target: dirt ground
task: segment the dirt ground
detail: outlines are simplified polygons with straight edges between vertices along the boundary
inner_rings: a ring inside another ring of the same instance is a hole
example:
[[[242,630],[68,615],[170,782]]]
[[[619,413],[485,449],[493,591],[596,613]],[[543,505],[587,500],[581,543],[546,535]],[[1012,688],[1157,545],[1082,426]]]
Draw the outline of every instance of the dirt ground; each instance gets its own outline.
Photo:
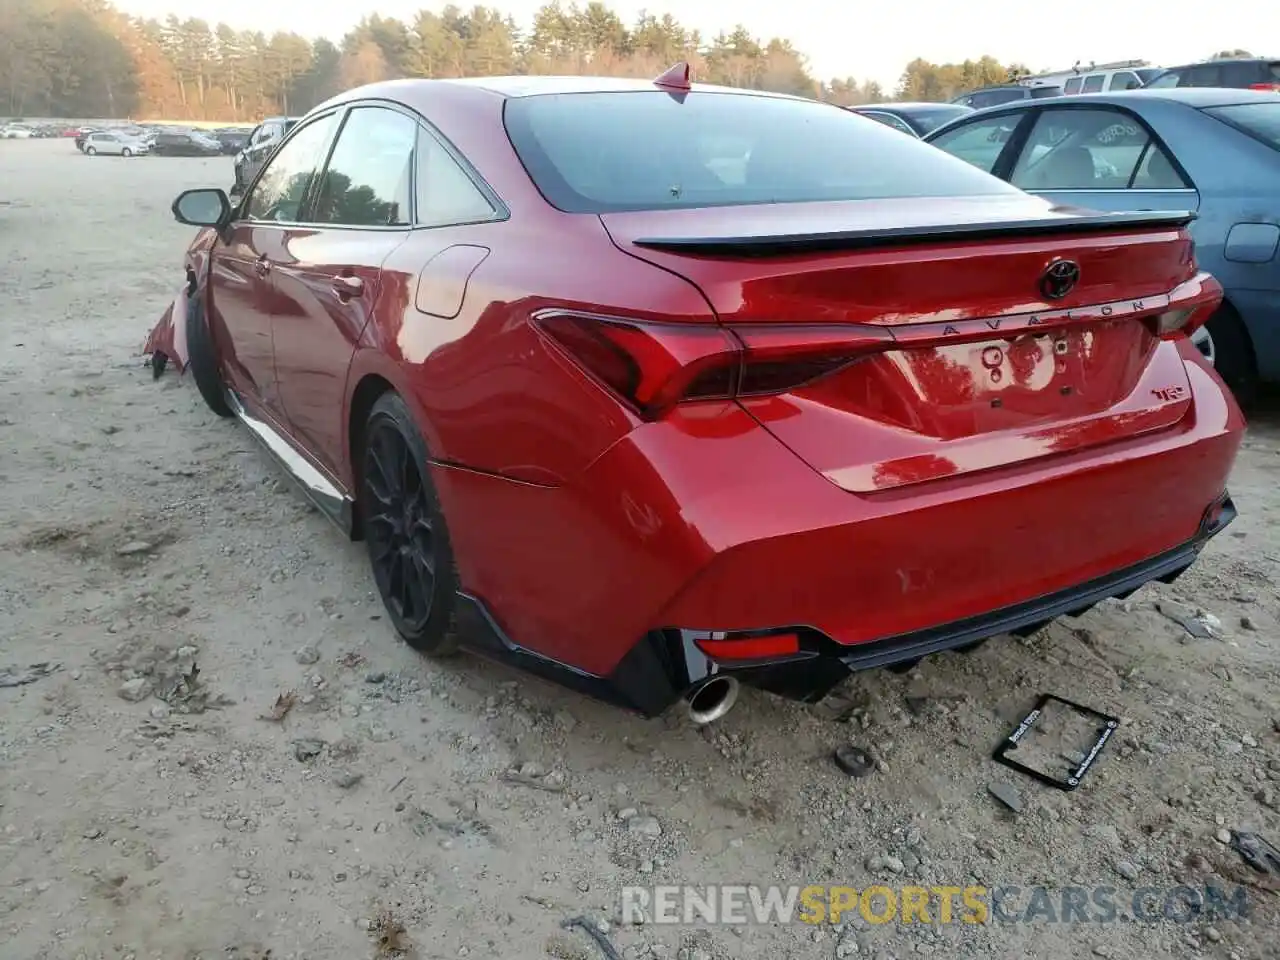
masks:
[[[696,960],[935,956],[1001,958],[1156,957],[1276,958],[1277,896],[1226,842],[1228,831],[1256,831],[1280,844],[1280,410],[1256,416],[1231,485],[1242,515],[1183,580],[1056,624],[1025,640],[998,638],[971,654],[934,657],[907,675],[873,672],[850,680],[838,703],[810,709],[749,691],[724,721],[699,730],[678,714],[647,722],[469,656],[438,664],[414,655],[383,620],[360,545],[346,543],[267,460],[243,428],[207,413],[189,379],[152,377],[138,349],[180,282],[180,257],[191,231],[172,222],[168,206],[181,187],[229,183],[230,160],[83,158],[69,141],[0,141],[0,673],[52,662],[29,683],[0,688],[0,956],[14,960],[201,958],[345,960],[378,956],[607,959],[606,948],[563,920],[589,917],[622,957]],[[621,924],[621,885],[680,884],[1018,885],[1006,914],[1034,922],[872,924],[856,913],[840,924]],[[1059,792],[993,763],[990,752],[1045,691],[1122,716],[1122,725],[1076,793]],[[1245,888],[1250,916],[1127,921],[1134,887]],[[1056,899],[1035,914],[1026,898],[1032,886],[1115,887],[1120,916],[1113,922],[1064,922]],[[850,778],[830,761],[834,747],[854,743],[880,761],[870,775]],[[1013,787],[1021,812],[1008,810],[989,789]]]

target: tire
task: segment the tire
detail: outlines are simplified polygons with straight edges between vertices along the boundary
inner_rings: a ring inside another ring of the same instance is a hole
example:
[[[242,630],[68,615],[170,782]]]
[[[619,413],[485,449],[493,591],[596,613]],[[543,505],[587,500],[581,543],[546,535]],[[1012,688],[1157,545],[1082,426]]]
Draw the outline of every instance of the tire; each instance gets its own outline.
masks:
[[[122,148],[122,158],[129,158],[133,156],[132,151],[129,147]]]
[[[1228,304],[1223,304],[1207,322],[1203,329],[1208,339],[1201,337],[1197,345],[1212,363],[1216,371],[1231,390],[1240,406],[1245,409],[1251,407],[1257,396],[1259,381],[1255,356],[1248,332],[1235,309]]]
[[[460,643],[455,631],[457,572],[446,522],[428,468],[428,450],[402,398],[390,391],[375,401],[360,436],[357,498],[364,537],[375,582],[393,626],[409,645],[426,656],[443,657],[456,653]]]
[[[220,417],[231,417],[234,413],[227,401],[224,385],[220,374],[216,350],[206,318],[203,303],[198,300],[189,300],[186,319],[186,329],[188,352],[188,365],[200,394],[211,411]]]
[[[84,148],[85,154],[89,156],[93,156],[97,153],[96,149],[92,146],[88,146]]]

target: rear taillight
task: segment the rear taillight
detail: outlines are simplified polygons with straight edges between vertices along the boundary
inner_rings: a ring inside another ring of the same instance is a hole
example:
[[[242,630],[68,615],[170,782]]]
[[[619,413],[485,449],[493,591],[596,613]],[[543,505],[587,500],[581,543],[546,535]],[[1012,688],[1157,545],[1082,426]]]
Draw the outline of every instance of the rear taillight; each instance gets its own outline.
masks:
[[[586,371],[648,419],[657,419],[679,402],[774,394],[793,390],[892,344],[893,336],[887,329],[858,325],[757,324],[728,327],[697,323],[682,324],[654,323],[566,311],[548,311],[535,316],[535,324]]]
[[[1256,91],[1273,92],[1280,92],[1280,83],[1276,83],[1260,83],[1250,84],[1248,89]]]
[[[1169,297],[1171,308],[1153,317],[1154,332],[1162,339],[1178,339],[1192,334],[1209,319],[1221,304],[1223,297],[1223,288],[1211,275],[1202,273],[1173,290]]]

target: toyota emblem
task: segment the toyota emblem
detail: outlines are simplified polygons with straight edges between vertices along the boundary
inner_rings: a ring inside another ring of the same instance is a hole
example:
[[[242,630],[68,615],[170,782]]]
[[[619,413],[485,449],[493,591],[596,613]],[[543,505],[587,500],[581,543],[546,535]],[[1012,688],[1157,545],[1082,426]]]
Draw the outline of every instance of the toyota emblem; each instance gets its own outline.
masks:
[[[1041,277],[1039,285],[1041,294],[1048,300],[1060,300],[1073,290],[1080,278],[1080,266],[1073,260],[1059,259],[1051,263],[1045,270]]]

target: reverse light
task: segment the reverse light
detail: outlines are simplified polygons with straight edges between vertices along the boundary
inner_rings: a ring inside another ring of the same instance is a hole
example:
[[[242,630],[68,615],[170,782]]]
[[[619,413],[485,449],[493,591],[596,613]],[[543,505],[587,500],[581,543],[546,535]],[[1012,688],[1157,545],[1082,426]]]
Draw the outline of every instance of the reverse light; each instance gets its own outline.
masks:
[[[808,384],[893,343],[889,330],[865,325],[750,324],[727,327],[702,323],[655,323],[568,311],[547,311],[533,317],[536,325],[583,369],[647,419],[656,420],[680,402],[777,394]]]

